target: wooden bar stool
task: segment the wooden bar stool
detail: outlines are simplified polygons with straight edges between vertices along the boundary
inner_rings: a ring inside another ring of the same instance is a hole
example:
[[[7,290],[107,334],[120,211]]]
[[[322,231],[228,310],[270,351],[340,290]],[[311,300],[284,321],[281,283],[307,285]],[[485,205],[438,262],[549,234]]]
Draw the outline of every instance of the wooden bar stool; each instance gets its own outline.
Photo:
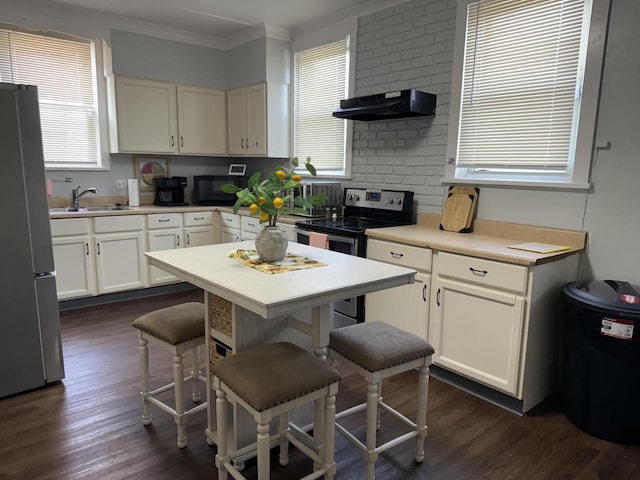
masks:
[[[369,322],[341,328],[330,332],[329,355],[362,376],[368,384],[366,402],[337,413],[336,420],[366,409],[366,445],[340,425],[336,424],[337,431],[363,452],[366,468],[366,480],[375,479],[375,463],[380,453],[413,438],[417,438],[415,461],[421,463],[424,459],[424,442],[427,435],[426,417],[427,407],[429,368],[434,350],[429,343],[417,336],[383,322]],[[415,423],[382,401],[382,380],[412,369],[419,369],[418,380],[417,418]],[[380,412],[381,408],[410,427],[412,431],[389,441],[376,447],[376,432],[380,425]]]
[[[227,480],[227,472],[235,479],[246,479],[232,464],[233,460],[257,449],[257,464],[258,480],[270,479],[270,445],[272,441],[279,441],[280,449],[279,461],[282,466],[288,463],[288,447],[290,442],[315,462],[313,473],[302,478],[306,480],[320,478],[333,479],[336,469],[334,458],[335,401],[340,375],[336,369],[313,354],[291,343],[281,342],[254,347],[225,358],[212,367],[216,395],[217,447],[216,464],[218,471],[218,480]],[[229,433],[227,422],[227,401],[237,403],[253,416],[257,424],[257,442],[233,452],[228,452]],[[298,436],[294,436],[289,427],[289,411],[310,402],[325,402],[324,428],[318,424],[314,430],[314,438],[301,431],[296,431]],[[279,416],[278,434],[270,435],[270,422]]]
[[[177,446],[183,449],[186,445],[186,423],[188,416],[207,408],[206,402],[185,411],[183,390],[184,382],[192,381],[192,400],[199,403],[201,399],[199,380],[206,385],[206,378],[202,376],[199,367],[198,346],[205,344],[205,312],[203,303],[191,302],[169,307],[148,313],[136,319],[131,325],[138,330],[139,336],[140,370],[141,376],[141,394],[143,406],[143,425],[150,425],[152,418],[148,404],[153,404],[163,411],[172,415],[177,426]],[[173,356],[174,382],[149,392],[149,366],[148,341],[167,349]],[[175,400],[175,409],[155,397],[159,394],[174,388]],[[190,350],[192,354],[192,372],[184,378],[183,354]]]

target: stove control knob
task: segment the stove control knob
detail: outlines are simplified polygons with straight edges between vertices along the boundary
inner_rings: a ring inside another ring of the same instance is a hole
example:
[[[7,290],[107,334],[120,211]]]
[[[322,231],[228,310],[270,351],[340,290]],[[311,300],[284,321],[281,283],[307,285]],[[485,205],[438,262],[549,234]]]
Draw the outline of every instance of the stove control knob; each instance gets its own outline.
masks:
[[[394,203],[394,199],[392,198],[391,197],[388,201],[389,204],[393,204]]]
[[[399,206],[402,202],[402,199],[400,198],[398,198],[396,202]]]
[[[360,200],[360,199],[359,195],[356,195],[355,199],[358,203]]]
[[[349,202],[350,201],[353,200],[353,196],[351,193],[348,197]]]

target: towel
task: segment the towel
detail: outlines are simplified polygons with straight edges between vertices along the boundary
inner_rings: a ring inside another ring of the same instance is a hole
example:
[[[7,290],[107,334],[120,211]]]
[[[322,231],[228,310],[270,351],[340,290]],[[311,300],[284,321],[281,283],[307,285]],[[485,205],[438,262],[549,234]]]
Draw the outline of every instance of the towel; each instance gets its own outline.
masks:
[[[329,249],[329,242],[328,235],[326,234],[315,232],[309,232],[309,245],[315,247],[323,249]]]

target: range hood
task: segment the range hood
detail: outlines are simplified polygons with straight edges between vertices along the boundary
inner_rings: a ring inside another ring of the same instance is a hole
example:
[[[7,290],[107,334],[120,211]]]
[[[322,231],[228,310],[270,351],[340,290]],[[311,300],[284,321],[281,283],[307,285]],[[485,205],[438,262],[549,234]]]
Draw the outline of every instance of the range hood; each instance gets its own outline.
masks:
[[[412,89],[340,100],[340,108],[333,112],[333,116],[345,119],[371,121],[434,115],[436,104],[436,95]]]

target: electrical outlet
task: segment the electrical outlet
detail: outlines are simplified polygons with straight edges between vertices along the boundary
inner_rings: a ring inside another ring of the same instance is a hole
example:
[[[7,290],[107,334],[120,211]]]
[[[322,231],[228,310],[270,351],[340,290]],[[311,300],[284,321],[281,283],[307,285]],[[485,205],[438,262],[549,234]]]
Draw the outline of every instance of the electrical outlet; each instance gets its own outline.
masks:
[[[123,179],[118,179],[116,182],[117,189],[120,190],[125,190],[127,187],[127,180]]]
[[[66,177],[65,180],[66,183],[71,183],[73,182],[73,178],[71,177]]]

